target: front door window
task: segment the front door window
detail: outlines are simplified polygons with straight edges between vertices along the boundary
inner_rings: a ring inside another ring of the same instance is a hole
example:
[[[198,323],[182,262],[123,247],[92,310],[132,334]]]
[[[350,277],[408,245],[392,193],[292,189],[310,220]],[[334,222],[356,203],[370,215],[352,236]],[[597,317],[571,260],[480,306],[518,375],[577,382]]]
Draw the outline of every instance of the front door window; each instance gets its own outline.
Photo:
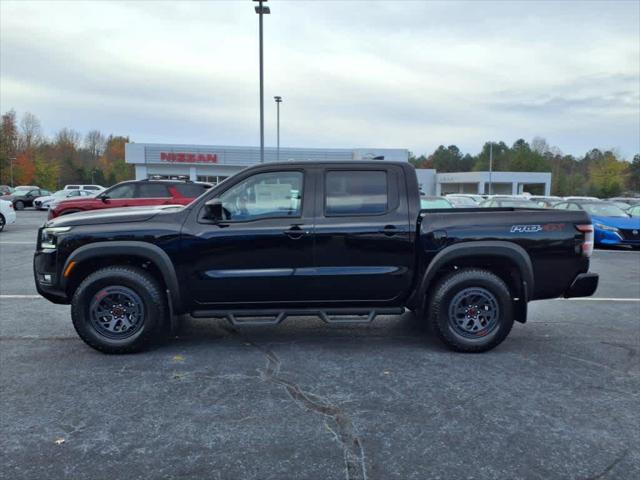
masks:
[[[220,198],[228,221],[247,221],[271,218],[286,218],[301,217],[301,207],[303,176],[302,172],[290,171],[284,172],[273,172],[257,174],[245,179],[222,194]]]

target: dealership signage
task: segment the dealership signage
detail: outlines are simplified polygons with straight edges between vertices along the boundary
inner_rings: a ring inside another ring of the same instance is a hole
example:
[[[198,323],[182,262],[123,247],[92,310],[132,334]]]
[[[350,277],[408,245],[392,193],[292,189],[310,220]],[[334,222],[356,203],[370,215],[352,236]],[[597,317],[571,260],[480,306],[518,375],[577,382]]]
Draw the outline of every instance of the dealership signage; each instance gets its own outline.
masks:
[[[160,152],[160,159],[162,162],[179,163],[218,163],[218,158],[217,154],[212,154],[181,152]]]

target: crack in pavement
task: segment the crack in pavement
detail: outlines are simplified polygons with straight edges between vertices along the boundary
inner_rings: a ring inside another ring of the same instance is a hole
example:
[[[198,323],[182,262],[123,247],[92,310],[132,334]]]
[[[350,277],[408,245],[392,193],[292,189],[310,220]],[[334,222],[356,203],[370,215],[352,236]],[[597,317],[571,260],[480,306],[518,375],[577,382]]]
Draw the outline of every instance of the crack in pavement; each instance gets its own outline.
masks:
[[[362,443],[354,428],[353,424],[346,414],[338,407],[318,395],[304,390],[297,384],[282,377],[280,373],[282,364],[277,355],[270,349],[254,342],[245,335],[233,328],[229,328],[229,332],[240,337],[246,342],[263,353],[267,360],[266,367],[262,374],[264,380],[284,388],[297,405],[307,410],[323,415],[334,422],[335,428],[332,428],[325,422],[327,428],[342,447],[345,465],[345,480],[367,480],[365,457]]]
[[[584,480],[597,480],[603,478],[610,472],[626,457],[630,450],[625,450],[617,457],[600,473],[594,476],[588,477]]]
[[[601,341],[600,343],[606,345],[616,347],[625,350],[627,353],[627,360],[628,364],[625,369],[625,372],[628,372],[632,367],[636,365],[635,359],[638,353],[636,349],[632,346],[624,343],[614,342]]]

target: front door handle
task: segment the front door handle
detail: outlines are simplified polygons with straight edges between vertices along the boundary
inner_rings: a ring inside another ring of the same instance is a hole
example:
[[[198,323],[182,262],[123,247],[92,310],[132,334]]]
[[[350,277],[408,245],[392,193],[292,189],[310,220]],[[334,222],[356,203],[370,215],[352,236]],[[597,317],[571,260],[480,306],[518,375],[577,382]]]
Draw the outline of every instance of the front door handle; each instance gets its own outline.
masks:
[[[296,240],[301,238],[307,234],[308,232],[304,230],[298,225],[292,225],[289,229],[284,231],[285,232],[283,233],[291,239]]]
[[[382,229],[379,231],[382,233],[386,236],[394,236],[397,232],[398,234],[398,229],[393,225],[387,225]]]

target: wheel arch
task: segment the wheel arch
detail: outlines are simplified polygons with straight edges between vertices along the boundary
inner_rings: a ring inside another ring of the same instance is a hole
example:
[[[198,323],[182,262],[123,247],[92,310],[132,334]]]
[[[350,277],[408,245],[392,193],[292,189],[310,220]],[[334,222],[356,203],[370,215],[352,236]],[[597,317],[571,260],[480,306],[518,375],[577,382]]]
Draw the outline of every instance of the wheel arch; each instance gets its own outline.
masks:
[[[470,241],[452,245],[439,252],[428,265],[418,287],[417,300],[420,304],[420,308],[424,309],[429,295],[429,290],[442,276],[455,269],[472,267],[486,269],[498,275],[507,285],[518,300],[515,304],[517,321],[526,322],[526,306],[534,291],[534,278],[532,262],[527,252],[520,246],[509,242],[499,241]]]
[[[103,266],[125,264],[132,264],[144,267],[161,280],[169,295],[170,307],[172,311],[182,312],[182,300],[176,272],[173,264],[166,252],[156,245],[137,241],[115,241],[113,242],[97,242],[84,245],[73,251],[66,260],[61,271],[61,286],[70,298],[82,280],[90,273]],[[71,269],[68,277],[63,274]]]

